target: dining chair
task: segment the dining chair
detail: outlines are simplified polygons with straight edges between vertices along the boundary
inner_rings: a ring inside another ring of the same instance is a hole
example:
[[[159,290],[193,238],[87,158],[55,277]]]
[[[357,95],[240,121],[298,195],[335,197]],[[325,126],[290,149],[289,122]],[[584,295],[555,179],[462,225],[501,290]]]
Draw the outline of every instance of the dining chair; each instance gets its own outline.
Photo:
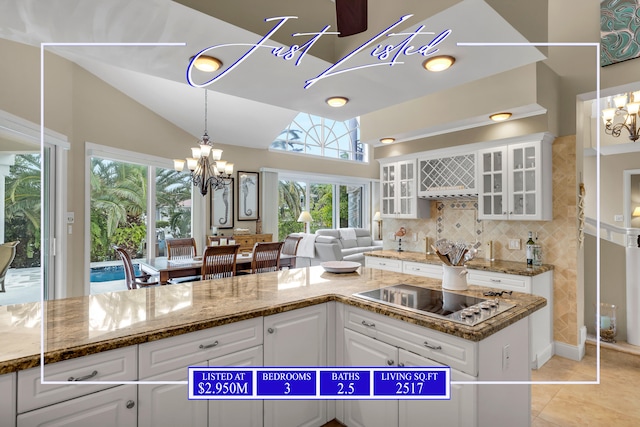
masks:
[[[257,242],[254,246],[250,272],[253,274],[258,273],[277,271],[279,270],[280,262],[280,255],[283,242]]]
[[[14,241],[12,242],[8,242],[0,245],[0,292],[5,292],[5,280],[6,274],[9,268],[15,257],[16,252],[16,248],[20,241]]]
[[[201,271],[201,280],[207,280],[228,277],[233,277],[236,273],[236,260],[239,248],[239,245],[227,245],[223,246],[210,246],[205,249]]]
[[[282,246],[281,253],[284,255],[289,255],[293,257],[287,259],[285,264],[281,258],[280,268],[285,267],[291,268],[295,268],[296,260],[295,256],[296,256],[299,243],[302,239],[302,236],[298,236],[288,235],[285,239]]]
[[[194,238],[172,238],[170,239],[166,239],[167,251],[167,259],[171,260],[180,259],[185,259],[194,258],[197,254],[196,243]]]
[[[113,248],[122,260],[124,265],[125,281],[127,289],[131,290],[144,287],[154,286],[159,284],[159,279],[145,272],[137,276],[136,276],[132,260],[130,254],[124,249],[118,246],[113,246]]]

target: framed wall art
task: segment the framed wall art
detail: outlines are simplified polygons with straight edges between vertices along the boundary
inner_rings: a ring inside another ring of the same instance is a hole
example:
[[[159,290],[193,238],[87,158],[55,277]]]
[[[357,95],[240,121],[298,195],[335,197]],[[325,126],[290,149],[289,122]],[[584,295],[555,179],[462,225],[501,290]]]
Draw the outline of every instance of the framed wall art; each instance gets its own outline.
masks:
[[[259,173],[255,172],[237,171],[238,193],[238,220],[240,221],[257,220],[259,216]]]
[[[231,183],[211,192],[211,217],[210,226],[220,228],[234,228],[234,181],[231,177]]]
[[[605,66],[640,57],[640,20],[637,19],[640,13],[640,0],[603,0],[600,4],[601,57],[600,60],[601,66]]]

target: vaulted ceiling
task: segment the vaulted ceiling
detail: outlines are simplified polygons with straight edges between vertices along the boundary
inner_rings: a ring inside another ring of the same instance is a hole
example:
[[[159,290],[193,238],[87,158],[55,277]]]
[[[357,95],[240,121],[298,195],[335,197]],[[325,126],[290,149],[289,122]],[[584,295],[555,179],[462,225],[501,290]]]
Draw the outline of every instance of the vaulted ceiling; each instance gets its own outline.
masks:
[[[369,28],[366,33],[342,38],[325,33],[307,50],[299,51],[289,60],[275,56],[271,48],[305,44],[313,35],[292,37],[293,33],[318,33],[327,25],[335,32],[335,6],[332,0],[235,0],[231,2],[188,0],[177,2],[166,0],[109,0],[99,1],[53,0],[45,2],[34,0],[18,0],[5,3],[0,19],[0,37],[27,44],[76,42],[73,46],[51,45],[48,49],[72,61],[196,137],[203,132],[203,89],[189,85],[186,76],[189,58],[201,50],[212,47],[208,53],[223,60],[222,76],[209,85],[209,132],[216,142],[265,148],[300,111],[336,119],[345,119],[366,114],[545,59],[544,55],[535,47],[468,47],[457,43],[528,42],[515,25],[530,38],[537,21],[544,21],[546,37],[546,2],[541,16],[524,16],[509,10],[510,3],[502,0],[475,0],[427,2],[416,0],[369,0]],[[440,53],[456,57],[455,66],[445,73],[429,73],[422,68],[423,56],[399,54],[391,64],[397,48],[387,58],[375,56],[377,46],[398,45],[408,38],[416,48],[426,45],[447,29],[452,32],[436,46]],[[325,99],[336,94],[350,99],[346,107],[337,109],[326,106]],[[193,83],[201,84],[214,77],[197,72],[192,73]],[[278,24],[283,24],[259,48],[251,49]],[[94,43],[129,43],[138,45],[112,47],[98,46]],[[305,83],[318,76],[325,76],[306,88]],[[505,19],[496,9],[509,16],[512,22]],[[142,43],[165,44],[141,47]],[[264,18],[297,17],[269,20]]]

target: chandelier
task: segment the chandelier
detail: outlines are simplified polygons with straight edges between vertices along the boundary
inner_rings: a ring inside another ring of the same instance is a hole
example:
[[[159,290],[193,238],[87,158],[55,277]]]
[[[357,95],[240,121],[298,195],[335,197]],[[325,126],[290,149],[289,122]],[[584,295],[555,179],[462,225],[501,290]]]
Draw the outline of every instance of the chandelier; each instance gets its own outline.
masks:
[[[627,93],[613,97],[615,108],[610,107],[602,110],[602,116],[605,126],[605,133],[609,134],[615,137],[620,137],[623,128],[629,132],[629,139],[634,142],[640,138],[638,126],[638,117],[640,106],[640,91],[629,93],[629,101],[627,104]],[[615,117],[619,117],[623,120],[614,124]]]
[[[194,186],[199,188],[200,192],[203,196],[207,195],[209,187],[213,190],[220,189],[231,184],[234,165],[221,159],[223,150],[213,148],[213,143],[210,139],[207,132],[207,91],[205,88],[205,104],[204,133],[198,147],[191,148],[192,152],[192,157],[186,159],[187,166],[191,173],[191,179]],[[184,168],[185,160],[179,159],[174,159],[174,169],[181,172]]]

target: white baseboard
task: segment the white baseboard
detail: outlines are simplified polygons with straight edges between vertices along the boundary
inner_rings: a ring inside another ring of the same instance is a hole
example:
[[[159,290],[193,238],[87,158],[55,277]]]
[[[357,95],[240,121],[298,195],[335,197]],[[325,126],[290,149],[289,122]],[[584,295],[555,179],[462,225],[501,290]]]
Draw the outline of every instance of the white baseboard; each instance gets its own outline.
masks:
[[[532,362],[531,369],[538,369],[544,365],[545,363],[549,361],[554,354],[554,343],[551,343],[545,348],[536,355],[536,360]]]
[[[584,357],[585,353],[585,345],[587,333],[586,327],[582,326],[580,329],[579,338],[580,342],[578,346],[575,346],[568,344],[556,341],[554,342],[555,354],[559,356],[567,358],[572,360],[579,361]]]

